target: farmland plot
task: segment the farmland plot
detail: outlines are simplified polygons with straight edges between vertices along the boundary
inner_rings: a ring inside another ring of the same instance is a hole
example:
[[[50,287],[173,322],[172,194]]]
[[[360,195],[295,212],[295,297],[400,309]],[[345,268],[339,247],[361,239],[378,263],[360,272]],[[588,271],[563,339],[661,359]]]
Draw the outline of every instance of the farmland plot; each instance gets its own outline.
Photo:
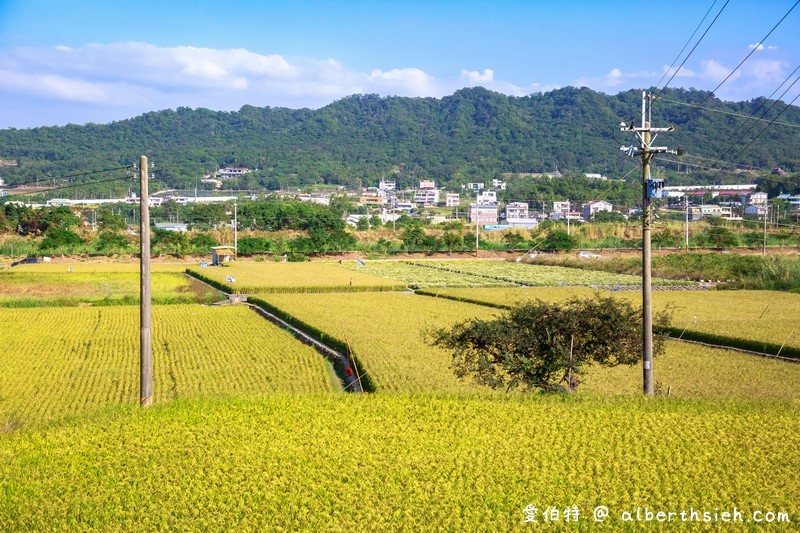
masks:
[[[13,326],[0,328],[0,346],[4,347],[0,365],[3,384],[0,394],[0,428],[45,421],[109,404],[138,402],[139,382],[139,315],[136,307],[0,309],[0,323]],[[154,394],[156,403],[176,398],[209,394],[290,392],[332,392],[332,382],[322,357],[245,307],[206,307],[194,305],[173,305],[153,308],[153,329]]]
[[[224,267],[194,268],[188,269],[192,274],[206,278],[216,284],[225,286],[227,292],[246,294],[256,294],[290,292],[351,292],[393,290],[405,290],[406,284],[367,274],[348,270],[335,263],[311,262],[305,263],[238,262]]]
[[[529,286],[570,286],[574,285],[593,286],[612,286],[641,285],[641,278],[636,276],[570,268],[503,261],[479,261],[421,261],[412,263],[427,268],[432,268],[474,275]],[[672,284],[679,285],[688,283],[668,280],[653,280],[654,284]]]
[[[21,431],[0,440],[0,530],[43,531],[131,530],[384,531],[695,530],[745,531],[755,529],[754,512],[782,512],[790,522],[763,525],[765,531],[795,531],[800,515],[800,453],[800,421],[796,407],[779,403],[720,402],[630,398],[610,399],[578,397],[396,394],[365,396],[280,396],[176,402],[145,411],[130,407],[33,431]],[[741,512],[742,523],[624,521],[623,512],[635,513],[649,511]],[[610,511],[603,524],[596,523],[592,512],[601,505]],[[537,507],[536,523],[525,523],[525,508]],[[545,509],[558,509],[558,522],[546,523]],[[579,510],[565,522],[563,509]]]
[[[673,326],[683,329],[777,344],[800,348],[800,294],[771,291],[720,291],[653,291],[653,304],[656,311],[672,306],[673,311]],[[573,296],[586,297],[595,293],[594,289],[571,287],[558,288],[522,288],[508,289],[498,288],[476,289],[434,289],[435,294],[495,305],[506,305],[538,299],[549,301],[563,300]],[[628,299],[637,305],[641,306],[641,292],[620,291],[613,293],[615,297]],[[604,295],[611,294],[603,290]]]
[[[367,261],[361,266],[355,262],[345,262],[342,266],[351,270],[400,281],[407,284],[412,288],[445,287],[512,287],[518,285],[514,283],[450,270],[428,268],[405,261]]]
[[[347,340],[380,392],[385,391],[442,391],[487,390],[468,381],[457,380],[450,368],[450,352],[427,345],[423,332],[431,326],[443,327],[474,317],[488,318],[498,311],[476,305],[416,295],[383,293],[377,294],[319,295],[270,295],[263,298],[273,305],[340,340]],[[674,395],[685,397],[733,398],[744,399],[753,397],[790,400],[800,398],[800,365],[773,361],[728,350],[713,349],[670,341],[667,345],[667,352],[656,360],[656,379],[665,387],[672,386]],[[641,387],[641,366],[607,370],[591,369],[587,389],[610,394],[637,393]]]
[[[140,282],[138,272],[122,272],[85,270],[69,272],[64,268],[57,272],[52,269],[41,272],[11,270],[0,272],[0,307],[70,306],[83,304],[102,305],[115,305],[136,304],[139,300]],[[210,303],[224,299],[219,292],[196,280],[180,273],[156,271],[151,274],[151,288],[152,302],[158,304],[185,303]]]

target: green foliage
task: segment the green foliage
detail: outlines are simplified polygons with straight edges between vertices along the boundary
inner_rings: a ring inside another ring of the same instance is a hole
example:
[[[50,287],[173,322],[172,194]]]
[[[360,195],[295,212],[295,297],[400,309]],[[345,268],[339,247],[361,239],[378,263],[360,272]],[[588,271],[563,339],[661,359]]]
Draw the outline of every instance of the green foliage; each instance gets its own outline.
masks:
[[[626,222],[626,220],[622,213],[615,211],[599,211],[594,214],[592,221],[599,223],[622,223]]]
[[[188,250],[189,242],[186,233],[159,229],[153,229],[151,237],[151,244],[153,253],[171,253],[180,254],[184,253]]]
[[[242,237],[238,239],[238,253],[243,254],[263,253],[266,252],[271,251],[272,246],[272,242],[268,239],[261,237]]]
[[[101,230],[96,236],[94,240],[95,248],[99,251],[106,253],[123,253],[130,250],[131,246],[126,238],[112,230]]]
[[[635,117],[640,107],[640,91],[627,91],[611,96],[583,88],[569,87],[523,97],[510,97],[475,86],[442,98],[411,98],[358,95],[345,98],[317,110],[244,107],[236,113],[184,108],[154,112],[111,124],[0,130],[0,157],[18,160],[20,165],[3,170],[8,184],[131,164],[146,146],[149,158],[157,165],[159,180],[169,187],[192,187],[198,177],[221,166],[244,165],[261,170],[227,183],[226,187],[280,189],[316,184],[351,186],[376,185],[378,180],[391,176],[403,188],[426,176],[451,189],[469,181],[482,181],[508,173],[544,173],[561,169],[562,178],[532,177],[508,178],[508,196],[541,204],[563,198],[567,189],[576,201],[602,199],[630,205],[642,197],[638,180],[614,181],[627,172],[628,159],[617,155],[619,142],[614,133],[620,121]],[[671,102],[698,104],[710,95],[703,91],[666,89],[654,111],[654,122],[676,125],[668,144],[693,148],[696,156],[713,157],[724,152],[738,124],[719,114]],[[772,138],[759,141],[737,163],[762,167],[778,165],[795,172],[800,168],[800,158],[794,148],[800,143],[800,131],[775,125]],[[747,102],[725,102],[713,97],[703,106],[751,115],[764,102],[760,99]],[[782,112],[782,121],[800,123],[800,109],[791,106]],[[118,193],[127,192],[127,183],[87,187],[87,192],[115,186]],[[670,175],[674,181],[703,179],[704,173]],[[587,180],[582,172],[604,172],[610,180]],[[786,186],[763,176],[765,191]],[[346,197],[333,202],[341,212],[348,210]],[[211,223],[213,215],[198,223]],[[122,170],[108,176],[125,176]]]
[[[575,246],[575,239],[565,231],[559,230],[554,230],[549,232],[547,236],[540,246],[540,249],[544,251],[563,251],[568,252],[573,250]]]
[[[112,210],[103,208],[97,212],[97,225],[99,230],[102,231],[118,232],[126,229],[127,225],[124,219],[121,215],[114,213]]]
[[[572,299],[564,303],[548,303],[538,300],[520,305],[492,320],[474,319],[459,323],[450,328],[439,328],[432,333],[433,344],[453,351],[453,368],[459,378],[471,376],[479,383],[495,388],[510,390],[520,386],[545,390],[559,389],[564,382],[567,390],[573,393],[580,382],[580,376],[586,366],[591,363],[607,366],[633,364],[639,360],[642,352],[641,310],[635,308],[628,302],[609,297],[602,298]],[[658,354],[664,351],[663,339],[654,339],[654,353]],[[668,316],[660,316],[661,322],[668,322]]]
[[[214,238],[210,235],[206,233],[196,233],[190,237],[189,244],[195,251],[199,251],[210,252],[210,248],[219,244]]]
[[[39,246],[42,251],[55,251],[61,249],[68,249],[82,244],[81,238],[73,231],[66,229],[51,228],[47,232],[45,238],[41,241]]]

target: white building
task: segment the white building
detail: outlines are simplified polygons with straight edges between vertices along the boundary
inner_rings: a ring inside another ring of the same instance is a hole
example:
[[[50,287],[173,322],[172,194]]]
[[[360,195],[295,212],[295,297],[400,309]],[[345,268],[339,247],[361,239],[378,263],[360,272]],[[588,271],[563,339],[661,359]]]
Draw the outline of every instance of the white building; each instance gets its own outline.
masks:
[[[216,173],[216,177],[219,179],[230,179],[240,177],[248,173],[252,172],[249,168],[245,167],[235,167],[231,168],[225,168],[219,169]]]
[[[613,206],[611,203],[601,200],[596,201],[591,201],[584,204],[582,208],[582,213],[584,220],[589,220],[593,218],[596,213],[601,211],[610,212],[613,210]]]
[[[697,206],[690,206],[689,209],[690,220],[699,220],[708,217],[718,217],[727,220],[741,220],[742,218],[733,214],[731,206],[724,206],[713,204],[704,204]]]
[[[513,202],[506,205],[505,212],[505,219],[525,219],[529,218],[529,207],[527,203],[521,202]]]
[[[480,205],[491,205],[497,203],[497,197],[495,191],[486,191],[477,195],[477,203]]]
[[[498,214],[496,206],[492,205],[482,205],[470,204],[470,222],[475,225],[477,216],[477,225],[497,225],[498,221]]]
[[[462,188],[464,188],[468,190],[474,190],[472,191],[482,190],[484,187],[484,183],[481,183],[473,182],[471,183],[467,183],[466,185],[462,185]]]
[[[585,177],[589,179],[596,180],[602,180],[604,181],[608,179],[608,178],[598,173],[585,173]]]
[[[557,201],[553,203],[553,213],[559,213],[566,214],[571,211],[570,201]]]
[[[423,180],[419,181],[419,189],[422,190],[435,190],[436,186],[435,181],[431,180]]]
[[[414,195],[413,201],[418,204],[421,204],[425,206],[436,206],[439,202],[440,191],[433,189],[421,189],[416,191]]]
[[[396,181],[390,181],[380,180],[379,183],[379,187],[377,187],[381,190],[388,191],[396,190]]]
[[[499,179],[493,179],[492,182],[492,187],[496,189],[505,190],[506,190],[507,186],[507,185],[503,180]]]
[[[766,206],[768,201],[768,194],[765,192],[760,191],[756,192],[748,193],[750,194],[745,193],[739,194],[742,198],[742,204],[747,205]]]
[[[446,207],[458,207],[460,204],[460,195],[457,193],[447,193],[445,197],[446,201]]]

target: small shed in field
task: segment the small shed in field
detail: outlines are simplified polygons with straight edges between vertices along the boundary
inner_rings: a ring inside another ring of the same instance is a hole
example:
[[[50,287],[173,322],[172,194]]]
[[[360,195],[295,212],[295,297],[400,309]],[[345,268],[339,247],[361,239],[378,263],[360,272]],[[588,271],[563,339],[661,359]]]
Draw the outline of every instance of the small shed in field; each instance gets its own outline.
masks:
[[[214,266],[219,266],[225,263],[235,260],[235,254],[234,247],[230,246],[217,246],[212,248],[212,259],[211,264]]]

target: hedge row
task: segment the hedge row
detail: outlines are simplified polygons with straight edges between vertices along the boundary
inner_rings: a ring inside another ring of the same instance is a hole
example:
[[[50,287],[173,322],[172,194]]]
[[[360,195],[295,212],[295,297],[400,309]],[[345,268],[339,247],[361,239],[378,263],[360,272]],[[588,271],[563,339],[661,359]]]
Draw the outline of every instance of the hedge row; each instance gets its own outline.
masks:
[[[344,355],[348,354],[356,366],[358,371],[361,376],[360,380],[364,392],[375,392],[376,388],[365,369],[363,364],[354,353],[352,353],[347,344],[339,339],[307,323],[262,299],[255,297],[248,297],[248,303],[255,305],[268,312],[273,314],[321,343],[326,345]],[[344,383],[348,381],[343,374],[345,368],[336,368],[337,373]]]

